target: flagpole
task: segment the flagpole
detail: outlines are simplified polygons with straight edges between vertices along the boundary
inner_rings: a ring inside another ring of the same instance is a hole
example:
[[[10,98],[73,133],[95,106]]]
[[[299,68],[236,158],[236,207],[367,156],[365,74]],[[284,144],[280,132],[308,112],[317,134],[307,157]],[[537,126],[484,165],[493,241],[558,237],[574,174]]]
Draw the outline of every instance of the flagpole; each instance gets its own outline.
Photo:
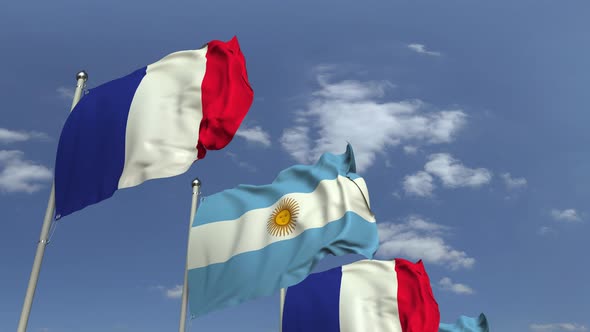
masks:
[[[186,316],[187,312],[188,296],[188,254],[189,246],[187,240],[187,251],[184,274],[184,281],[182,295],[181,313],[180,317],[179,330],[181,332],[185,332]],[[201,181],[196,177],[192,182],[192,200],[190,213],[189,228],[189,242],[190,240],[190,232],[197,208],[197,203],[200,191]]]
[[[279,332],[282,332],[282,325],[284,305],[286,294],[286,290],[285,288],[281,288],[280,291],[280,309]]]
[[[24,301],[23,307],[20,318],[17,332],[25,332],[27,327],[33,300],[39,276],[45,249],[48,243],[49,232],[52,222],[55,210],[55,186],[53,182],[50,193],[40,236],[29,282]],[[88,78],[86,71],[81,71],[76,74],[77,83],[71,107],[71,111],[80,99],[83,89]]]

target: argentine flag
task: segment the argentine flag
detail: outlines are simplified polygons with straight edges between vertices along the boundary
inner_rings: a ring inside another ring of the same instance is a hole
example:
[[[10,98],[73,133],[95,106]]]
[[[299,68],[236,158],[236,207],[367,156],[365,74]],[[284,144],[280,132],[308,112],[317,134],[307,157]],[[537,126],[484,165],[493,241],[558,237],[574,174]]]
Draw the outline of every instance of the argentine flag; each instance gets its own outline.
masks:
[[[372,260],[362,260],[322,272],[312,274],[300,283],[291,287],[287,288],[282,316],[282,332],[306,332],[310,331],[343,332],[438,332],[440,317],[438,305],[433,295],[428,276],[421,261],[415,263],[402,259],[395,259],[390,261]]]
[[[293,285],[301,281],[309,274],[320,259],[327,255],[361,254],[368,258],[372,258],[378,247],[378,236],[374,216],[369,207],[369,193],[364,180],[355,173],[355,162],[352,148],[349,144],[343,155],[323,154],[317,164],[309,166],[299,165],[283,170],[271,184],[262,186],[244,185],[206,197],[200,205],[190,231],[188,259],[188,293],[191,313],[196,316],[262,296],[270,295],[282,288]]]
[[[55,199],[57,219],[112,196],[117,189],[132,187],[151,179],[169,177],[181,174],[188,170],[195,160],[203,158],[207,150],[220,150],[230,142],[249,109],[253,99],[253,92],[248,82],[245,60],[235,37],[227,42],[213,40],[200,49],[175,52],[128,75],[106,83],[90,90],[77,104],[65,122],[58,145],[55,168]]]

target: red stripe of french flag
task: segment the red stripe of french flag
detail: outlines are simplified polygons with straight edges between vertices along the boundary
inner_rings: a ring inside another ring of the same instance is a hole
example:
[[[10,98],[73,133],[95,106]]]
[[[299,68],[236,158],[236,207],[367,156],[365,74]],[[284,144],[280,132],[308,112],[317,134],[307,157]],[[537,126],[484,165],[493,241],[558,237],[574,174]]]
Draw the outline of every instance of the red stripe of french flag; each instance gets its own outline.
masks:
[[[253,91],[249,84],[245,60],[235,35],[230,41],[226,42],[216,40],[208,43],[206,69],[202,84],[202,96],[203,118],[200,124],[199,137],[197,147],[199,160],[205,156],[207,150],[218,150],[224,148],[232,139],[253,102]]]
[[[438,306],[431,289],[430,281],[423,264],[420,259],[416,264],[404,259],[395,258],[395,268],[398,284],[397,297],[399,317],[403,332],[414,332],[437,331],[440,323],[440,315]]]

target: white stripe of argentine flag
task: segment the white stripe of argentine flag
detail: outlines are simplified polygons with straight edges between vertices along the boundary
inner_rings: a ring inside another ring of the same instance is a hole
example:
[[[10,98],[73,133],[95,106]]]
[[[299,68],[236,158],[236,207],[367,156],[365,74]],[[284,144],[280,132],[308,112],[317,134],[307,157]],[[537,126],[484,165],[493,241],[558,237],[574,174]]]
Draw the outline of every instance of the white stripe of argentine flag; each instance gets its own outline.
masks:
[[[324,154],[315,166],[294,166],[281,172],[272,184],[263,186],[241,186],[208,197],[201,203],[190,232],[188,266],[190,311],[195,316],[261,296],[270,295],[282,287],[287,287],[301,281],[308,275],[319,260],[327,254],[342,255],[355,252],[369,258],[373,256],[378,246],[378,239],[374,216],[369,207],[369,193],[364,180],[356,174],[352,149],[349,145],[343,155]],[[283,220],[280,214],[285,210],[288,217]]]
[[[363,200],[352,200],[348,197],[359,195],[359,188],[368,196],[366,185],[362,178],[352,180],[340,175],[334,180],[322,180],[314,191],[310,193],[292,193],[282,196],[277,202],[290,198],[298,203],[301,221],[292,233],[284,236],[269,236],[266,231],[268,218],[276,207],[276,203],[268,207],[252,210],[245,213],[237,219],[205,224],[191,229],[189,248],[191,252],[207,251],[210,255],[191,255],[187,265],[189,269],[204,267],[210,264],[226,262],[232,257],[241,253],[259,250],[273,243],[293,239],[310,229],[321,228],[332,222],[342,220],[346,213],[354,212],[363,219],[374,223],[374,218]],[[325,205],[328,196],[332,200],[346,203]],[[234,241],[237,236],[248,240],[246,241]],[[227,243],[233,243],[229,247]]]
[[[187,171],[194,161],[203,158],[207,150],[217,150],[226,146],[232,139],[253,100],[253,91],[249,86],[244,57],[235,36],[230,42],[212,41],[200,49],[176,52],[168,55],[156,62],[118,79],[106,83],[90,90],[75,107],[64,125],[58,146],[55,175],[56,219],[112,196],[116,190],[138,185],[147,180],[178,175]]]

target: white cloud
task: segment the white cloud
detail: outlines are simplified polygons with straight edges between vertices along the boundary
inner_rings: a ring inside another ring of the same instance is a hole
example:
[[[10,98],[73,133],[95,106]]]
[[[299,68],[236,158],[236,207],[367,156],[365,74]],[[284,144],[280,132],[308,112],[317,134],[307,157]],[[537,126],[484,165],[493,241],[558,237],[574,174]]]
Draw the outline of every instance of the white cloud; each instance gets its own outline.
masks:
[[[403,185],[406,194],[425,197],[430,196],[436,187],[433,176],[437,176],[442,182],[443,186],[448,188],[467,187],[478,187],[490,182],[493,174],[488,170],[484,168],[471,169],[461,164],[459,160],[454,159],[450,154],[444,153],[437,154],[432,154],[428,157],[429,161],[424,166],[425,171],[420,171],[412,175],[409,175],[404,178]]]
[[[416,52],[421,54],[425,54],[433,56],[441,56],[441,53],[439,52],[431,51],[427,51],[425,45],[421,44],[414,43],[412,44],[407,45],[408,48]]]
[[[24,155],[23,151],[13,150],[0,150],[0,192],[23,192],[32,193],[41,189],[44,183],[51,181],[53,176],[52,172],[44,166],[35,164],[31,161],[23,159]]]
[[[173,299],[178,299],[182,297],[183,285],[176,285],[176,286],[170,289],[166,289],[165,293],[166,295],[166,297]]]
[[[292,128],[287,129],[284,131],[280,141],[284,149],[296,160],[300,162],[311,162],[309,155],[310,145],[308,136],[309,130],[306,126],[297,126]]]
[[[182,295],[183,285],[175,285],[175,286],[171,288],[167,288],[163,286],[159,285],[157,286],[153,286],[149,288],[162,292],[163,295],[168,298],[173,299],[178,299],[182,297]]]
[[[457,294],[473,294],[474,290],[470,287],[464,284],[458,283],[453,283],[451,279],[447,277],[443,277],[439,282],[439,286],[444,290],[450,291]]]
[[[504,181],[507,188],[510,189],[515,189],[525,187],[527,184],[527,180],[524,178],[512,178],[511,174],[509,173],[505,173],[501,174],[501,176]]]
[[[0,128],[0,143],[11,143],[31,140],[32,139],[46,140],[50,138],[44,133],[33,131],[15,131],[3,128]]]
[[[578,213],[575,209],[568,209],[562,210],[554,209],[550,212],[555,220],[564,221],[573,221],[571,222],[581,221],[581,219]]]
[[[473,169],[466,167],[447,153],[438,153],[429,156],[429,160],[425,165],[425,170],[430,173],[439,177],[445,187],[453,188],[458,187],[478,187],[488,183],[491,181],[492,175],[490,171],[484,168]]]
[[[320,74],[318,77],[318,81],[322,89],[313,93],[314,96],[318,97],[322,97],[326,99],[333,99],[345,101],[351,101],[364,100],[383,97],[388,87],[392,87],[392,84],[386,81],[371,81],[363,83],[353,80],[346,80],[335,83],[329,83],[327,79],[329,76]]]
[[[433,233],[441,233],[450,229],[446,226],[433,223],[429,222],[417,216],[410,216],[406,221],[406,225],[410,228],[416,230],[425,231]]]
[[[432,176],[426,172],[420,171],[413,175],[409,175],[404,178],[403,186],[406,194],[420,196],[424,197],[427,196],[431,196],[433,191],[435,187]]]
[[[245,169],[251,172],[253,172],[257,171],[257,168],[249,163],[239,160],[238,155],[234,153],[230,152],[226,152],[227,155],[231,158],[234,163],[240,167]]]
[[[406,154],[416,154],[418,150],[418,148],[414,146],[412,146],[406,145],[408,146],[404,146],[403,149]]]
[[[282,147],[296,160],[303,163],[314,163],[323,152],[342,153],[348,141],[353,145],[358,171],[368,168],[373,164],[378,154],[383,153],[386,148],[408,143],[414,145],[447,143],[453,141],[455,135],[465,124],[466,115],[461,110],[425,111],[426,105],[421,101],[379,101],[385,96],[385,92],[392,86],[389,82],[374,81],[364,82],[351,80],[329,83],[326,73],[320,73],[317,77],[319,89],[311,94],[311,98],[306,109],[295,112],[294,126],[284,130],[281,140]]]
[[[58,87],[56,90],[57,93],[60,98],[72,100],[74,96],[75,89],[67,87],[65,87],[61,86],[63,87]]]
[[[236,135],[243,138],[250,142],[261,144],[265,147],[270,147],[271,145],[270,135],[266,132],[259,126],[256,126],[251,128],[245,127],[240,127],[238,131],[237,130]]]
[[[444,265],[451,269],[466,268],[472,267],[475,263],[475,259],[468,256],[465,252],[457,250],[448,245],[443,238],[448,229],[447,227],[434,223],[429,222],[417,216],[410,216],[403,224],[387,223],[378,223],[378,227],[380,244],[377,256],[386,259],[391,259],[397,257],[402,257],[413,260],[421,259],[428,263]]]
[[[543,226],[538,229],[538,234],[541,235],[545,235],[550,233],[553,232],[553,229],[547,226]]]
[[[530,330],[533,331],[553,332],[562,331],[588,331],[587,327],[578,324],[572,323],[553,323],[549,324],[530,324]]]

